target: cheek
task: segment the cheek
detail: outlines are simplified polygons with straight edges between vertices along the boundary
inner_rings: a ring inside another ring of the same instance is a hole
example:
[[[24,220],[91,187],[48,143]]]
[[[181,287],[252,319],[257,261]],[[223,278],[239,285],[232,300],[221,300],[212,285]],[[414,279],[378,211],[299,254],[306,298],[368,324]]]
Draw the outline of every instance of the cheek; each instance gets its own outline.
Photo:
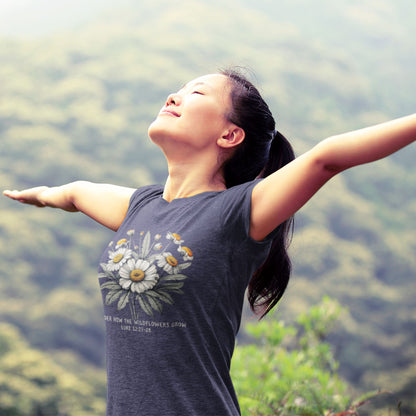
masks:
[[[224,115],[220,112],[218,108],[214,107],[212,108],[201,108],[199,111],[197,108],[193,109],[191,118],[194,124],[194,128],[198,129],[198,131],[205,130],[210,132],[217,131],[223,127],[225,123],[225,119]]]

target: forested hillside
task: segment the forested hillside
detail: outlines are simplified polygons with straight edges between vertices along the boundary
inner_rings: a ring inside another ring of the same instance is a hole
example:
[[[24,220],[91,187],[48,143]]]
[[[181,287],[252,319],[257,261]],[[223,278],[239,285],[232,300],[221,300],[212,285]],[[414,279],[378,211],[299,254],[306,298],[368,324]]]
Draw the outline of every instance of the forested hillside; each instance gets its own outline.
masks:
[[[290,138],[298,155],[329,135],[415,112],[416,4],[409,1],[315,1],[300,0],[180,1],[149,0],[137,2],[123,2],[123,6],[84,22],[75,30],[57,31],[46,36],[21,39],[5,36],[0,39],[0,184],[3,189],[18,189],[42,184],[55,185],[79,179],[120,184],[133,187],[153,182],[163,183],[166,175],[163,156],[147,137],[147,128],[168,95],[193,77],[233,64],[248,67],[277,118],[279,130]],[[327,294],[349,309],[331,339],[344,377],[359,390],[379,387],[396,392],[394,397],[416,412],[416,174],[416,148],[412,146],[385,160],[350,171],[333,180],[298,214],[293,245],[294,275],[279,312],[287,321]],[[90,394],[99,397],[87,414],[103,409],[104,328],[96,272],[99,256],[112,234],[80,215],[21,206],[2,197],[0,201],[0,310],[0,321],[8,325],[0,327],[0,351],[8,351],[15,344],[30,357],[41,353],[41,360],[53,359],[58,373],[66,369],[90,372],[83,379],[90,383]],[[61,377],[54,385],[70,389],[78,383]]]

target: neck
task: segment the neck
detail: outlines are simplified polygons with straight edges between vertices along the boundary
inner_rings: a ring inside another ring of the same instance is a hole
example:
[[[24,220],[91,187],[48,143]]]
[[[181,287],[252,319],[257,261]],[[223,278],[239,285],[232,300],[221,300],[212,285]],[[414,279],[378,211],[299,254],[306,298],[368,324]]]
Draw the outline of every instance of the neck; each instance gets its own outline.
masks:
[[[164,189],[163,198],[169,202],[178,198],[184,198],[208,191],[218,191],[225,190],[226,188],[223,177],[220,171],[218,170],[213,171],[212,164],[210,167],[209,165],[197,162],[193,163],[189,162],[184,162],[180,163],[168,163],[169,174]]]

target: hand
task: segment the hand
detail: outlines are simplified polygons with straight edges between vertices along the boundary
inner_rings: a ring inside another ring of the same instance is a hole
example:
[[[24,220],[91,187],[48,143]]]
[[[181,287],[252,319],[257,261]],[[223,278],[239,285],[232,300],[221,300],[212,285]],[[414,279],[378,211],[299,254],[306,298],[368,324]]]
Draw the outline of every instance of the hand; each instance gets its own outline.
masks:
[[[14,190],[14,191],[7,190],[3,192],[4,195],[14,200],[16,200],[22,203],[32,205],[39,207],[48,207],[59,208],[71,212],[75,212],[79,210],[76,207],[72,202],[70,192],[68,192],[70,188],[70,184],[65,186],[53,187],[41,186],[28,189],[21,191]]]
[[[14,191],[8,190],[3,191],[3,195],[4,195],[14,200],[21,202],[21,203],[33,205],[39,207],[44,207],[47,205],[41,201],[41,194],[49,188],[46,186],[40,186],[38,187],[32,188],[21,191],[13,190]]]

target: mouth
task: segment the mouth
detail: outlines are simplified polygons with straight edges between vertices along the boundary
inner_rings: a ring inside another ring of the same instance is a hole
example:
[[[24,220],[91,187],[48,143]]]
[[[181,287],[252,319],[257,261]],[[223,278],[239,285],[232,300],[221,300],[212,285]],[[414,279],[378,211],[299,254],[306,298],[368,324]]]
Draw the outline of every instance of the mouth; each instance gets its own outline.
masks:
[[[166,115],[176,117],[180,117],[180,115],[176,112],[172,110],[166,109],[162,109],[159,114],[160,115]]]

